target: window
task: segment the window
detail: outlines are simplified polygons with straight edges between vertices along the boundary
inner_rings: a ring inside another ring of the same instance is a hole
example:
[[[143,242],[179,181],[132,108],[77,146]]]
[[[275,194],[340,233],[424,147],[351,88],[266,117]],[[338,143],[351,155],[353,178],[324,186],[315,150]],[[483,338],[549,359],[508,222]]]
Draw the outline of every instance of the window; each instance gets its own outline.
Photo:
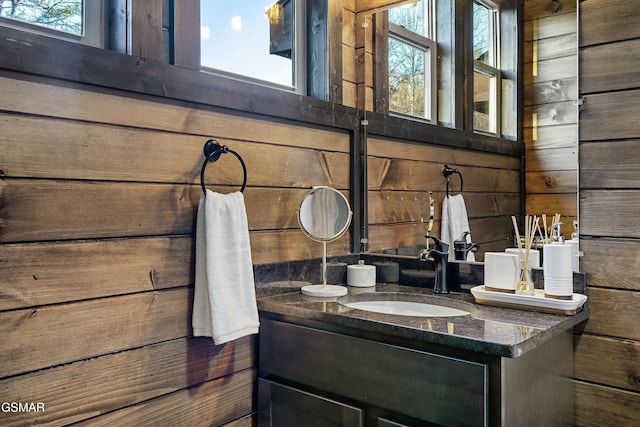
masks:
[[[201,1],[201,64],[203,70],[245,80],[277,86],[302,92],[305,87],[304,68],[305,46],[301,41],[305,40],[304,31],[304,2],[299,0],[280,0],[266,7],[264,1],[252,0],[235,2]]]
[[[430,0],[420,0],[414,3],[397,7],[389,10],[388,72],[389,84],[389,110],[394,113],[420,118],[430,121],[435,121],[437,100],[435,87],[436,51],[433,30],[433,14]]]
[[[501,111],[501,76],[499,60],[499,15],[496,9],[484,3],[474,2],[473,7],[473,58],[474,62],[473,97],[473,127],[476,131],[494,134],[499,134],[501,127],[500,123]]]
[[[17,27],[24,30],[73,41],[97,47],[104,47],[103,36],[103,0],[28,0],[14,1],[0,0],[0,24],[6,26]]]
[[[389,55],[375,74],[375,97],[377,111],[407,118],[420,118],[429,123],[445,127],[485,134],[486,136],[518,140],[518,114],[520,107],[517,102],[520,61],[519,57],[518,4],[505,0],[475,0],[471,1],[423,0],[388,9],[388,33],[377,46],[384,45],[384,49],[376,49],[376,55]]]

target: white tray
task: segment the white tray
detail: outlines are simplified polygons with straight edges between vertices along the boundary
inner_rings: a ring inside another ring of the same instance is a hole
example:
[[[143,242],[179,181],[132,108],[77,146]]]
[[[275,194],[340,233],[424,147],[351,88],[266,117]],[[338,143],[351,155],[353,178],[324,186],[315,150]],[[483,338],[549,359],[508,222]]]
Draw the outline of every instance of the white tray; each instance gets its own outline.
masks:
[[[517,308],[561,314],[572,315],[580,311],[587,300],[586,295],[578,294],[574,293],[571,300],[563,300],[545,297],[543,289],[535,289],[535,295],[531,296],[492,291],[487,291],[484,285],[480,285],[469,289],[477,303],[481,304],[506,307],[511,308]]]

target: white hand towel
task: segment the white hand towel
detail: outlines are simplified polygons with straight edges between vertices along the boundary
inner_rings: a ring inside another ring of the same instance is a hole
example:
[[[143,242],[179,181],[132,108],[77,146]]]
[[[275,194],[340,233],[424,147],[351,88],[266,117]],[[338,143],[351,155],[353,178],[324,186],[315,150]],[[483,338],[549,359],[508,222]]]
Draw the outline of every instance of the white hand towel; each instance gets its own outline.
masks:
[[[458,238],[466,231],[470,231],[466,207],[463,196],[460,194],[452,196],[445,196],[442,207],[441,228],[441,240],[449,245],[449,260],[455,260],[453,241]],[[467,261],[476,261],[473,252],[468,252]],[[471,236],[467,235],[467,242],[471,243]]]
[[[247,220],[243,194],[239,192],[224,195],[207,190],[206,196],[202,195],[199,204],[197,216],[196,233],[195,284],[192,320],[193,336],[211,336],[215,344],[222,344],[244,336],[258,333],[259,324]]]

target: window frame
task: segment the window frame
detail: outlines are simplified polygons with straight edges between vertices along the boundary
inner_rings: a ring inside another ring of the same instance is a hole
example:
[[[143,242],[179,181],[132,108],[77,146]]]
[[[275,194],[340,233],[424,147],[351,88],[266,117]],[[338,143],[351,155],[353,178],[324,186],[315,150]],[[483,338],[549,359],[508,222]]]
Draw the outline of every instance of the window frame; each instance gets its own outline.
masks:
[[[477,70],[494,79],[492,97],[495,102],[495,124],[492,129],[496,132],[474,131],[474,89],[473,78],[475,67],[473,51],[473,1],[433,0],[434,27],[437,50],[437,111],[437,121],[430,124],[449,129],[455,129],[472,133],[475,138],[485,136],[512,142],[522,142],[522,100],[523,96],[521,68],[522,46],[518,45],[521,35],[518,29],[522,26],[523,6],[514,0],[482,0],[481,4],[490,4],[495,11],[493,16],[499,20],[499,24],[493,24],[494,33],[492,55],[497,67],[478,65]],[[388,59],[378,61],[378,67],[375,71],[376,81],[375,88],[376,111],[384,114],[397,115],[389,111],[388,104],[380,94],[388,92]],[[383,19],[386,28],[375,45],[385,43],[389,36],[389,22],[385,15]],[[377,50],[376,55],[388,55],[387,51]],[[418,120],[408,116],[396,115],[405,119]]]
[[[94,47],[99,48],[106,48],[107,41],[105,36],[106,14],[106,0],[83,0],[82,9],[82,35],[75,34],[45,26],[17,19],[0,16],[0,26],[12,28],[32,33]]]
[[[290,86],[230,71],[218,69],[200,64],[199,71],[209,74],[221,76],[235,80],[286,91],[302,95],[307,95],[307,47],[305,42],[307,33],[306,17],[307,15],[307,6],[305,0],[288,0],[293,2],[293,11],[294,21],[292,24],[293,43],[292,54],[292,85]]]
[[[362,110],[341,103],[341,58],[342,34],[339,28],[339,11],[333,10],[329,16],[331,80],[330,100],[320,99],[200,72],[196,66],[199,61],[193,47],[199,39],[199,29],[191,25],[200,8],[187,6],[197,4],[198,0],[180,0],[186,6],[170,11],[171,26],[169,33],[171,47],[182,47],[175,55],[152,56],[120,50],[92,47],[0,25],[0,51],[13,53],[0,58],[0,67],[6,72],[24,73],[54,85],[56,81],[82,85],[97,90],[115,90],[130,96],[142,96],[166,102],[186,102],[192,104],[262,115],[275,120],[289,120],[353,132],[360,136]],[[472,149],[481,152],[520,156],[523,152],[522,116],[515,111],[521,111],[523,91],[520,81],[522,50],[518,29],[522,22],[522,4],[509,0],[500,0],[505,2],[502,12],[507,11],[503,40],[516,47],[517,55],[502,57],[503,75],[512,85],[514,96],[508,100],[507,113],[513,113],[510,123],[513,139],[470,132],[468,127],[463,126],[462,108],[456,108],[452,126],[437,126],[391,116],[381,108],[367,114],[367,134],[409,140],[452,148]],[[462,41],[469,33],[437,27],[438,55],[447,57],[446,71],[439,74],[452,80],[444,91],[439,81],[439,89],[456,100],[455,105],[467,95],[468,90],[457,80],[473,69],[470,62],[463,63]],[[126,16],[132,39],[164,33],[156,18],[149,27],[146,17],[157,11],[139,7]],[[451,22],[463,21],[470,12],[447,0],[436,0],[440,9],[453,18]],[[387,36],[376,31],[374,39]],[[382,28],[384,20],[380,19],[375,28]],[[443,51],[441,43],[449,43]],[[383,43],[376,43],[376,52]]]
[[[485,130],[477,129],[474,123],[473,131],[479,133],[483,133],[497,136],[501,128],[502,106],[501,98],[502,100],[502,82],[500,70],[485,64],[479,61],[474,61],[474,89],[476,85],[475,75],[477,73],[482,75],[488,77],[490,82],[489,93],[490,98],[489,103],[490,108],[489,115],[489,130]],[[472,108],[475,115],[475,99]]]
[[[425,57],[425,99],[424,103],[425,115],[421,116],[413,115],[392,110],[390,101],[389,60],[389,48],[386,49],[387,57],[386,65],[387,67],[386,77],[387,81],[387,96],[388,114],[392,116],[433,124],[438,124],[438,77],[437,58],[438,54],[435,36],[434,3],[430,0],[424,0],[427,13],[425,19],[428,23],[427,35],[422,35],[390,21],[387,14],[387,23],[388,29],[387,44],[391,38],[422,51],[426,54],[428,53],[428,61]]]
[[[476,128],[474,119],[471,120],[471,130],[476,133],[486,134],[500,137],[502,130],[502,120],[503,114],[501,101],[503,96],[502,85],[502,71],[500,67],[502,54],[500,39],[501,26],[500,23],[500,8],[495,3],[484,0],[473,0],[472,5],[477,4],[487,8],[491,12],[490,27],[489,59],[488,63],[473,58],[473,31],[471,37],[471,46],[470,50],[473,62],[473,83],[472,85],[475,89],[475,74],[478,73],[483,75],[489,77],[491,83],[489,92],[491,109],[489,116],[489,130],[482,130]],[[475,116],[475,99],[473,99],[470,108],[472,116]],[[472,90],[471,98],[476,93]],[[470,19],[473,21],[473,12]]]
[[[392,115],[409,119],[418,120],[433,124],[437,122],[437,46],[435,40],[423,36],[407,29],[399,25],[389,22],[389,39],[394,39],[421,51],[425,54],[425,71],[424,75],[425,85],[425,102],[424,100],[425,116],[412,115],[392,110],[389,95],[389,114]]]

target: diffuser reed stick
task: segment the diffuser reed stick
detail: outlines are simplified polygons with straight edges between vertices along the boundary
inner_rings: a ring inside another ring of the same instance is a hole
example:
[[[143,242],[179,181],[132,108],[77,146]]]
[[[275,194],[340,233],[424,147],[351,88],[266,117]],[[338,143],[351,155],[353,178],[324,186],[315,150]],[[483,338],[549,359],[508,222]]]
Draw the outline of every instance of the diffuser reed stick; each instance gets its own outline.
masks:
[[[544,234],[543,239],[543,244],[545,244],[549,243],[548,231],[547,218],[546,214],[542,214],[542,218]]]
[[[521,270],[520,279],[516,287],[516,293],[524,295],[534,295],[534,285],[531,277],[530,268],[530,253],[536,232],[539,228],[539,219],[536,215],[532,216],[526,215],[524,218],[524,241],[521,237],[520,231],[515,216],[512,216],[512,221],[514,226],[514,230],[518,241],[518,247],[520,255],[521,265]]]

